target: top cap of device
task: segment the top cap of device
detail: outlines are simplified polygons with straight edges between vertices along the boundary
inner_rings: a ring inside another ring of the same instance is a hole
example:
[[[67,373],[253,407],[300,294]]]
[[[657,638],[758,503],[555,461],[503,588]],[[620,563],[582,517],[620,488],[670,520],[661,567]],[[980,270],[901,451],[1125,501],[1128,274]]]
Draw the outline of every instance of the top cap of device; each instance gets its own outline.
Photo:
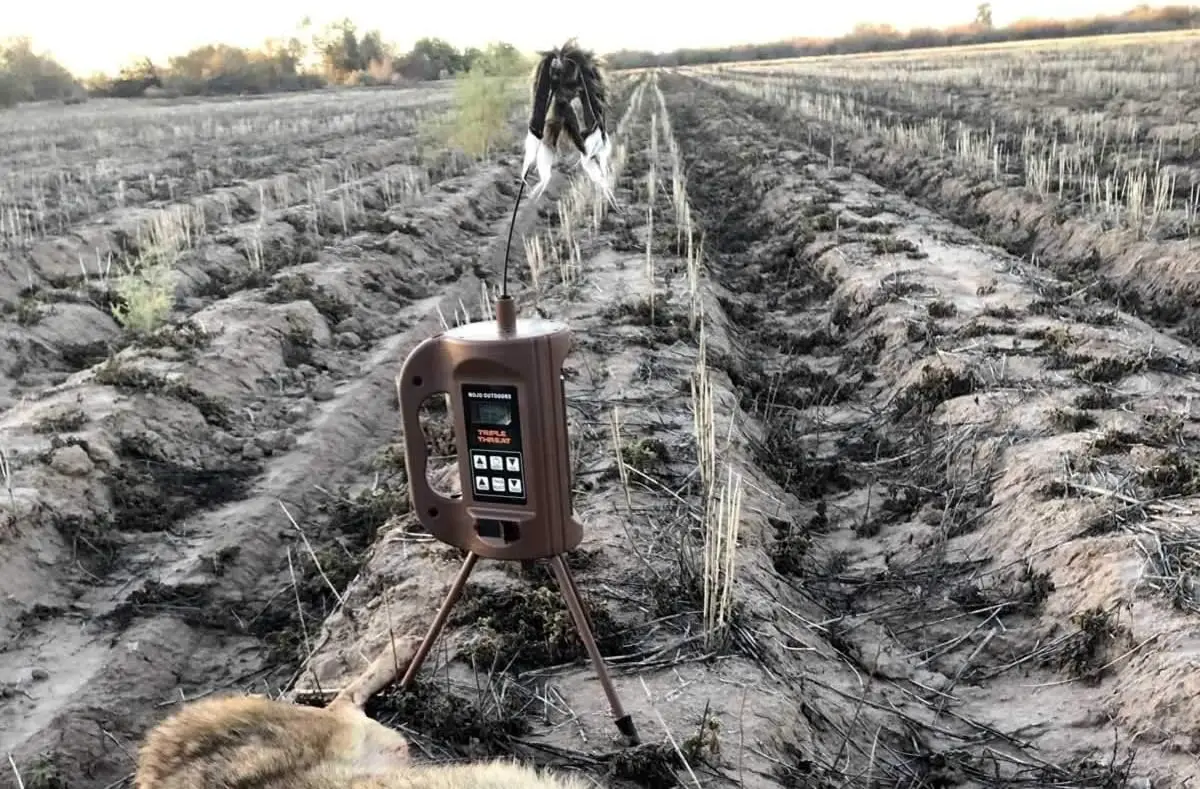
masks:
[[[502,343],[560,334],[569,331],[565,323],[536,317],[517,319],[515,301],[511,296],[500,296],[496,302],[496,321],[478,321],[461,325],[445,330],[440,336],[449,341],[470,342],[489,342]],[[490,355],[494,361],[501,362],[509,352],[498,347],[490,351],[480,348],[475,351],[482,358]],[[509,346],[518,354],[528,353],[528,349],[521,345]]]

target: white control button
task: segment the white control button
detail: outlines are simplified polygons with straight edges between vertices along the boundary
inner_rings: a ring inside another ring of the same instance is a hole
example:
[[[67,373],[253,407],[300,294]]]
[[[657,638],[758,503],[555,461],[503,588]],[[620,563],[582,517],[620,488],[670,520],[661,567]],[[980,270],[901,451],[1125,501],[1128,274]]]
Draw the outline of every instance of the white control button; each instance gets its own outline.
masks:
[[[476,469],[487,470],[487,457],[482,454],[474,454],[473,459],[474,466]]]
[[[506,459],[506,467],[509,472],[520,472],[520,459],[516,456],[508,456]]]
[[[493,490],[499,492],[503,492],[505,489],[505,481],[503,477],[492,477],[491,479]]]
[[[490,468],[494,471],[499,471],[503,469],[503,457],[496,455],[492,455],[490,458]]]
[[[508,490],[510,493],[519,494],[522,492],[522,484],[520,479],[508,479]]]
[[[477,490],[485,491],[490,490],[488,477],[484,476],[475,476],[475,486]]]

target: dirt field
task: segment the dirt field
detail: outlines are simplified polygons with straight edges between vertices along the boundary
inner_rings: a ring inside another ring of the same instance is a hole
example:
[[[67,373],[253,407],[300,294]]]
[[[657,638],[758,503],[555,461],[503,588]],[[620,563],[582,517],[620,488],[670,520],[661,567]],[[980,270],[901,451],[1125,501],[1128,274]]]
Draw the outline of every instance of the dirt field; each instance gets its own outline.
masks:
[[[817,71],[643,74],[617,82],[615,190],[622,212],[607,211],[585,184],[563,177],[518,219],[516,292],[525,310],[568,320],[577,336],[566,374],[574,444],[575,506],[587,536],[570,559],[623,698],[647,744],[621,750],[602,694],[545,568],[483,561],[413,693],[381,693],[369,711],[409,734],[425,759],[509,754],[588,773],[610,786],[963,787],[1190,787],[1199,781],[1200,680],[1195,677],[1200,474],[1192,400],[1200,391],[1189,286],[1198,246],[1187,237],[1187,156],[1171,153],[1177,201],[1132,230],[1062,196],[1026,194],[1015,153],[983,175],[905,143],[889,126],[831,116],[812,95]],[[327,692],[345,683],[398,638],[423,633],[461,558],[423,533],[408,508],[393,379],[410,348],[444,324],[482,316],[497,284],[518,157],[481,165],[435,160],[414,140],[420,117],[444,99],[434,92],[386,91],[285,98],[207,108],[77,107],[0,116],[27,135],[0,134],[13,173],[3,187],[4,406],[1,419],[0,750],[11,754],[27,788],[112,789],[128,778],[137,737],[181,700],[226,690]],[[179,272],[169,326],[135,339],[113,319],[124,264],[162,265]],[[884,86],[915,101],[920,87],[874,79],[857,61],[828,61],[823,83],[855,92],[854,118],[893,117]],[[428,421],[442,486],[456,486],[445,422]],[[933,88],[983,118],[990,89],[976,79],[968,89]],[[1024,55],[1028,69],[1061,70],[1062,55]],[[1157,124],[1141,104],[1129,119],[1110,123]],[[1081,81],[1030,78],[1063,92]]]

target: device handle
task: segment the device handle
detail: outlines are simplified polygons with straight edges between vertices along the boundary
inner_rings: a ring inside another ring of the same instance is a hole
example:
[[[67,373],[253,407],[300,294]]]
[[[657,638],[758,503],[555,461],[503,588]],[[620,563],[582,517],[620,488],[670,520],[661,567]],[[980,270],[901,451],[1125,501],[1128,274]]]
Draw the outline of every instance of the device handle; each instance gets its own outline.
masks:
[[[425,400],[434,394],[449,393],[449,382],[446,378],[443,362],[442,336],[438,335],[422,341],[408,356],[397,379],[398,396],[404,432],[405,456],[411,498],[418,518],[428,527],[439,521],[445,522],[452,513],[462,507],[462,502],[440,494],[433,489],[427,478],[428,454],[420,419],[420,409]]]

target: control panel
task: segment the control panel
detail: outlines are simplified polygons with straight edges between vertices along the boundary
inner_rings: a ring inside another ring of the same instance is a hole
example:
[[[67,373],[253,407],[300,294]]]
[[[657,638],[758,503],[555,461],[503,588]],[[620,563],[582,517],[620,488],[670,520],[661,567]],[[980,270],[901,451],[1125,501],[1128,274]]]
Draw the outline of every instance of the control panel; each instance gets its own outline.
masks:
[[[511,385],[477,384],[461,384],[467,433],[466,437],[471,475],[471,489],[474,499],[481,502],[523,505],[527,503],[526,479],[520,428],[517,388]]]

